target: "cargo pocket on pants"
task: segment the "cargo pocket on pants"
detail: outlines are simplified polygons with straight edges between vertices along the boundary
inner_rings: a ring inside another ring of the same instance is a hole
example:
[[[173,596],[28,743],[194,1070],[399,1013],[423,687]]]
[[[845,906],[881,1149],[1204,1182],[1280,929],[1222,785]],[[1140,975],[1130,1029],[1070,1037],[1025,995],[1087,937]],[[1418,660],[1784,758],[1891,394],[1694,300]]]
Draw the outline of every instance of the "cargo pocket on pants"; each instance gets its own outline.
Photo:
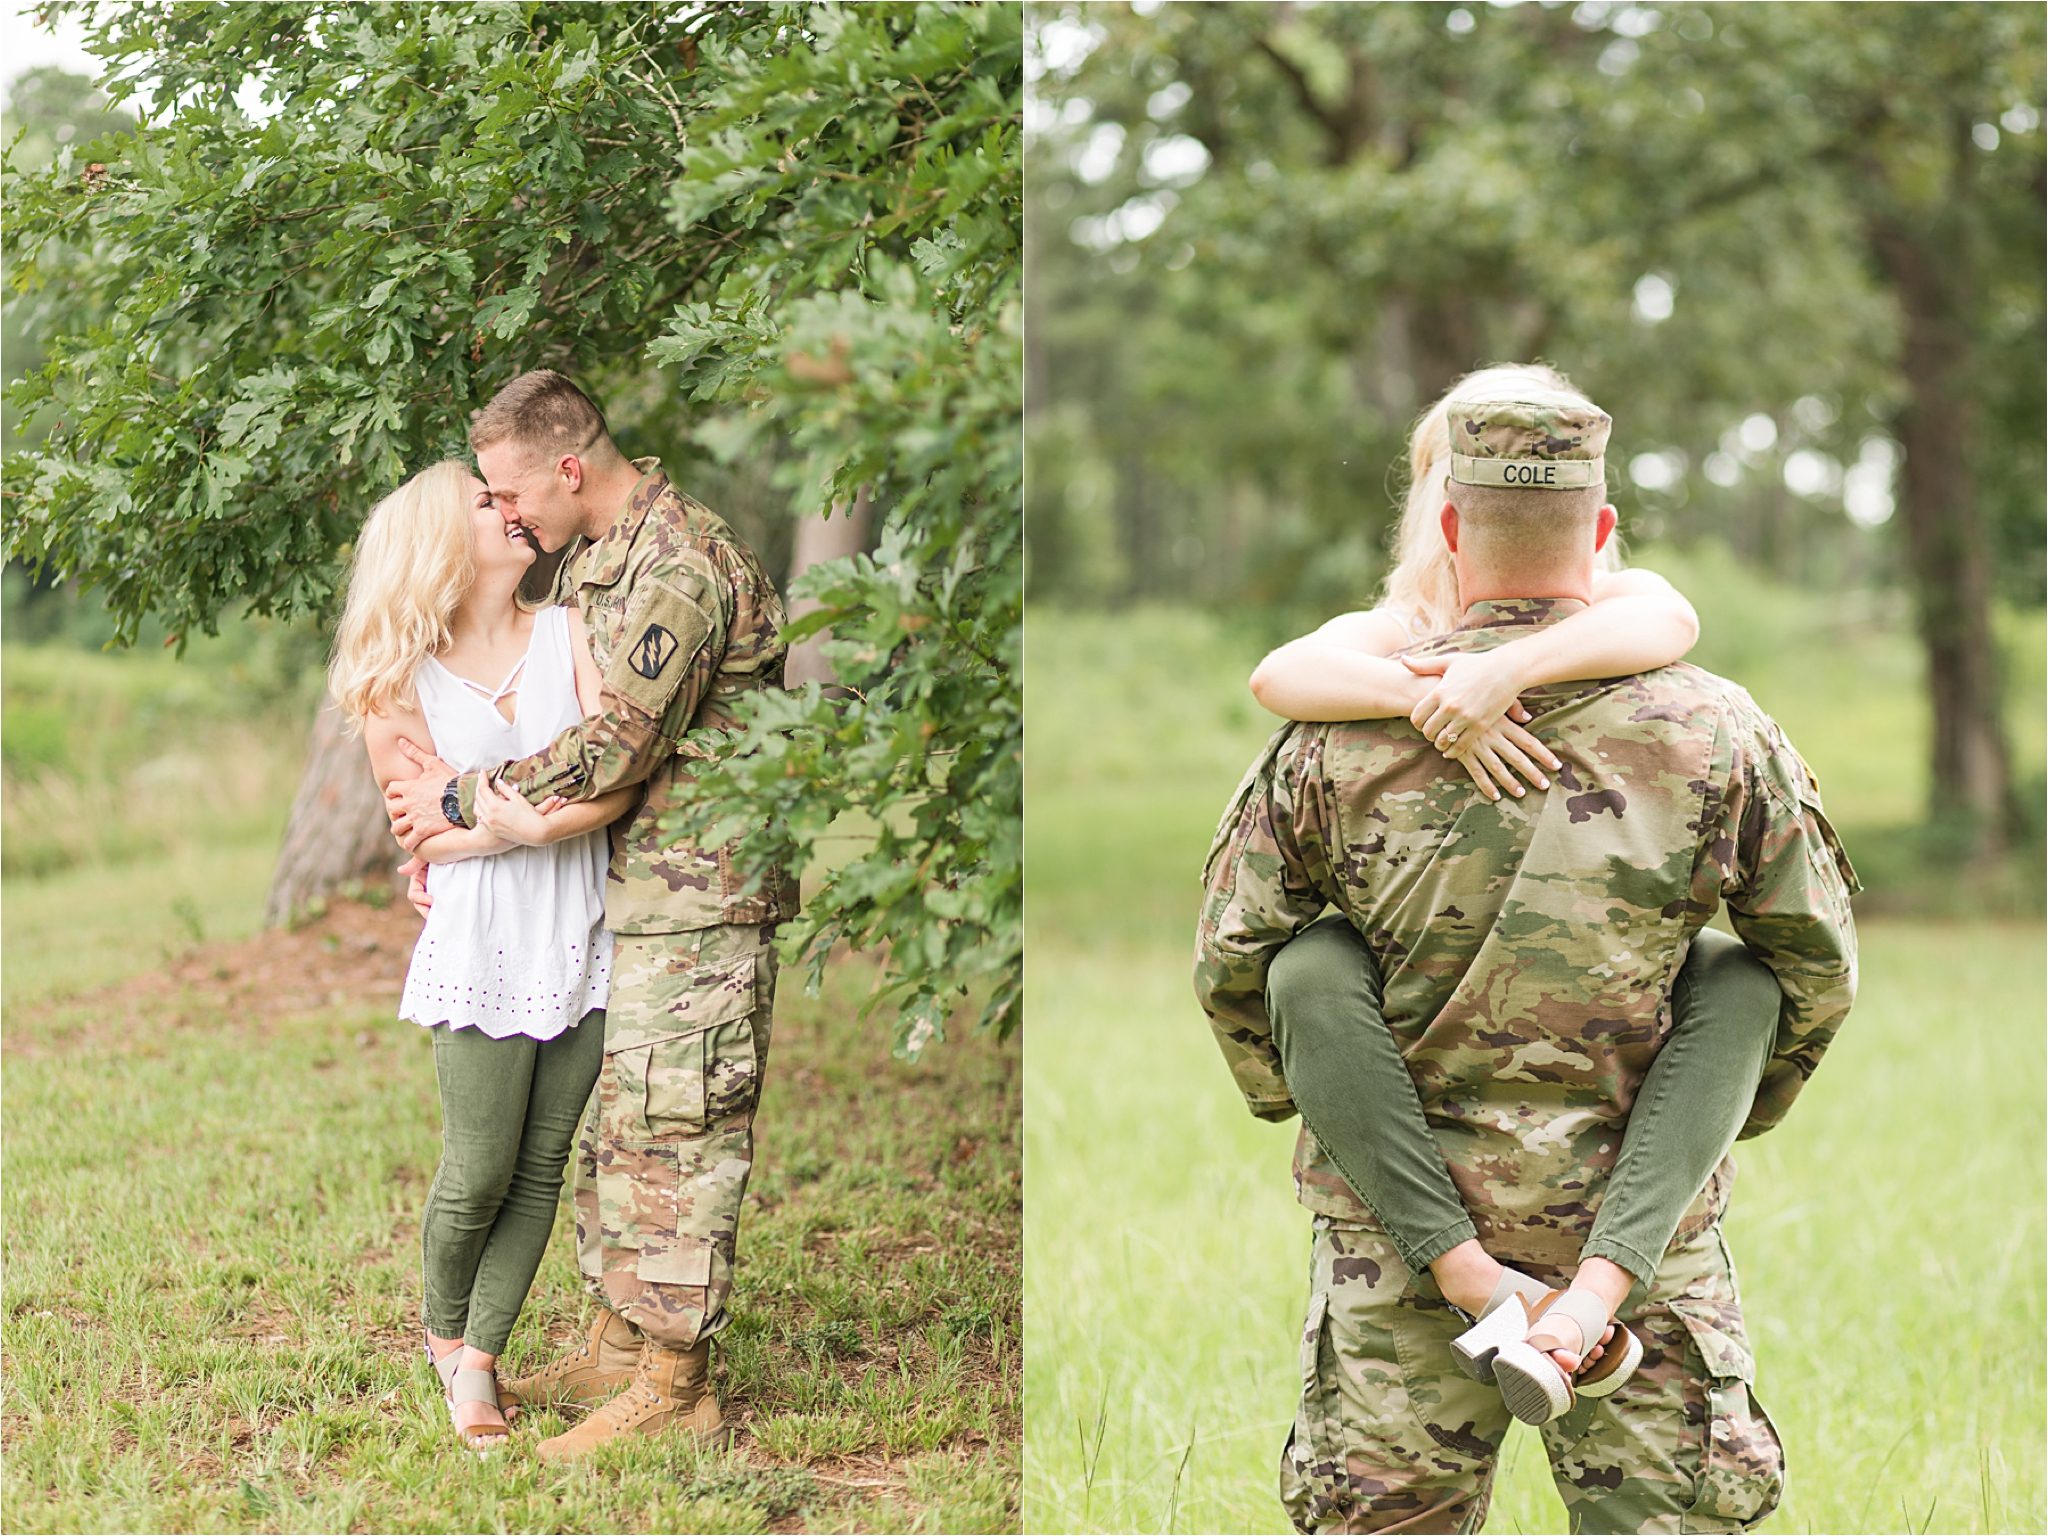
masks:
[[[1321,1362],[1329,1297],[1325,1290],[1312,1294],[1300,1344],[1301,1393],[1296,1419],[1283,1452],[1281,1498],[1298,1530],[1309,1531],[1330,1518],[1339,1508],[1339,1470],[1334,1449],[1340,1441],[1331,1419],[1335,1408],[1323,1380]]]
[[[756,1107],[760,1084],[759,1060],[752,1017],[744,1017],[734,1022],[717,1024],[682,1039],[661,1042],[650,1047],[642,1114],[650,1136],[697,1139],[719,1121]]]
[[[677,1027],[661,1032],[644,1029],[634,1038],[615,1040],[610,1053],[613,1101],[607,1108],[613,1135],[622,1139],[655,1140],[701,1137],[714,1120],[754,1107],[760,1086],[760,1062],[754,1029],[756,962],[751,955],[715,966],[700,967],[679,979],[680,992],[667,1011],[667,1021]]]
[[[1730,1305],[1681,1295],[1670,1300],[1670,1308],[1686,1329],[1694,1353],[1702,1360],[1701,1380],[1706,1396],[1706,1422],[1693,1501],[1686,1513],[1686,1531],[1747,1530],[1776,1510],[1782,1493],[1784,1470],[1783,1444],[1752,1388],[1755,1365],[1736,1310]]]
[[[642,1282],[708,1286],[712,1259],[709,1245],[693,1237],[679,1235],[680,1148],[670,1143],[613,1143],[601,1157],[596,1180],[601,1224],[613,1245],[635,1252],[634,1272]]]

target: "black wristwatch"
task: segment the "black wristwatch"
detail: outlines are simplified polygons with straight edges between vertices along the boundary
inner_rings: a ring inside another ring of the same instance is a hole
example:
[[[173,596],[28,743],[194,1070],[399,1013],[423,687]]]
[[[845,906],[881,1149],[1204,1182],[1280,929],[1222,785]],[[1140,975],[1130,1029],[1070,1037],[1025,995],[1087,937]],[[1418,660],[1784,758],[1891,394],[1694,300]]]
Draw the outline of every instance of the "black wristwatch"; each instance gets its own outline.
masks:
[[[467,829],[467,823],[462,819],[458,777],[449,780],[444,790],[441,803],[444,817],[455,828]]]

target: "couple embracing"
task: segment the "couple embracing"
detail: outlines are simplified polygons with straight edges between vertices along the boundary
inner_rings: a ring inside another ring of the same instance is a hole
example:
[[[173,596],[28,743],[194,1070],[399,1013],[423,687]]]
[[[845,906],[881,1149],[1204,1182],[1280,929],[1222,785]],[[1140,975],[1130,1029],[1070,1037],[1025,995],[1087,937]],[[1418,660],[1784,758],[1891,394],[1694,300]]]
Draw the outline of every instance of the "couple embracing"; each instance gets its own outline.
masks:
[[[1281,1459],[1281,1494],[1300,1531],[1478,1531],[1511,1417],[1537,1425],[1574,1531],[1744,1531],[1771,1513],[1783,1483],[1783,1448],[1755,1396],[1735,1270],[1719,1228],[1733,1179],[1730,1145],[1780,1121],[1844,1018],[1855,992],[1854,879],[1803,759],[1740,687],[1680,661],[1698,632],[1688,604],[1651,573],[1619,569],[1603,468],[1610,418],[1549,368],[1506,366],[1467,377],[1419,421],[1410,449],[1411,487],[1385,603],[1275,652],[1252,680],[1262,702],[1300,722],[1277,734],[1241,785],[1210,854],[1196,960],[1196,988],[1249,1109],[1267,1120],[1301,1115],[1294,1178],[1316,1228],[1297,1417]],[[1738,939],[1704,926],[1724,904]]]
[[[362,531],[329,681],[345,715],[362,729],[425,920],[406,981],[401,1016],[431,1029],[443,1114],[443,1155],[422,1216],[425,1346],[446,1391],[457,1436],[473,1451],[503,1445],[518,1404],[597,1404],[578,1425],[537,1447],[544,1460],[577,1457],[620,1435],[724,1432],[709,1373],[710,1339],[727,1325],[738,1218],[753,1160],[752,1124],[770,1040],[777,924],[796,912],[796,885],[780,872],[752,885],[736,872],[731,845],[706,846],[661,830],[695,759],[713,755],[747,693],[783,686],[782,607],[757,558],[718,517],[677,490],[655,459],[626,460],[593,403],[567,378],[544,369],[514,378],[471,421],[477,470],[451,460],[422,471],[377,506]],[[548,1243],[571,1150],[579,1267],[598,1308],[588,1337],[532,1375],[500,1383],[495,1370]],[[567,549],[547,605],[533,610],[517,594],[539,552]]]

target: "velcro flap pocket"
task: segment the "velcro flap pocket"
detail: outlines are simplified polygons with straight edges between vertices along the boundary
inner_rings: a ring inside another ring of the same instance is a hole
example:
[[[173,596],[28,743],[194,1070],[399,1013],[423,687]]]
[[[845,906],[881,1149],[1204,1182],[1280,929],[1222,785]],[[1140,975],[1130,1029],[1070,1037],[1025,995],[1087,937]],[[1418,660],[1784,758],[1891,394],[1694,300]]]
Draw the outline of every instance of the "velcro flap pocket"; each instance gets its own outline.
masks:
[[[1300,1349],[1300,1364],[1304,1393],[1312,1394],[1317,1390],[1319,1379],[1319,1359],[1323,1328],[1329,1300],[1328,1292],[1319,1290],[1312,1294],[1304,1325]]]
[[[1705,1364],[1705,1421],[1699,1428],[1702,1439],[1694,1481],[1694,1495],[1682,1525],[1686,1530],[1747,1530],[1775,1508],[1782,1493],[1784,1465],[1782,1441],[1753,1392],[1754,1362],[1735,1303],[1681,1295],[1669,1303]]]
[[[1288,1452],[1297,1462],[1304,1475],[1314,1478],[1319,1465],[1330,1461],[1335,1440],[1332,1421],[1332,1404],[1328,1401],[1320,1363],[1329,1301],[1328,1291],[1318,1290],[1311,1296],[1300,1345],[1301,1398]]]
[[[1743,1328],[1739,1311],[1734,1304],[1699,1297],[1679,1296],[1668,1301],[1670,1308],[1684,1326],[1703,1360],[1708,1374],[1719,1381],[1738,1380],[1746,1383],[1754,1380],[1754,1359]]]
[[[630,1010],[615,1007],[610,1016],[607,1031],[608,1052],[649,1045],[701,1032],[713,1026],[747,1019],[755,1010],[756,956],[746,955],[714,964],[680,969],[659,980],[663,995],[657,1003]]]
[[[616,1143],[598,1168],[597,1181],[601,1218],[608,1240],[635,1253],[635,1273],[644,1282],[708,1286],[712,1263],[711,1245],[699,1237],[682,1233],[682,1156],[672,1143]]]
[[[715,1250],[710,1242],[690,1236],[672,1234],[662,1243],[644,1242],[636,1266],[637,1278],[650,1283],[705,1287],[711,1284]]]
[[[1802,809],[1815,823],[1827,855],[1831,859],[1847,894],[1854,895],[1862,890],[1860,880],[1838,835],[1824,811],[1817,788],[1802,784],[1798,790]],[[1818,864],[1820,854],[1816,851],[1812,856]]]
[[[670,1009],[672,1018],[694,1031],[750,1017],[755,1010],[756,957],[750,954],[690,970],[686,985]]]
[[[756,957],[749,955],[675,974],[673,993],[656,1016],[633,1041],[610,1040],[610,1052],[622,1110],[638,1109],[637,1121],[649,1138],[701,1136],[715,1120],[753,1108],[760,1084],[760,1046],[754,1030]]]
[[[637,585],[605,677],[606,684],[618,695],[654,716],[662,716],[711,630],[711,620],[702,605],[677,586],[654,577],[643,577]]]

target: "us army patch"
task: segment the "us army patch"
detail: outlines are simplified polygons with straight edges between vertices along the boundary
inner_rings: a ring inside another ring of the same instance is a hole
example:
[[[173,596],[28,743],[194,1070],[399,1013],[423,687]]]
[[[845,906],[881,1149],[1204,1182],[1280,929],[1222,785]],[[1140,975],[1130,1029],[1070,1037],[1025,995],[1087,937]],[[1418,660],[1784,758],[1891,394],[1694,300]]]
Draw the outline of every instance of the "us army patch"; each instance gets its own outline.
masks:
[[[661,716],[675,697],[693,662],[711,634],[712,621],[703,608],[667,582],[643,578],[634,589],[604,681],[615,693],[654,716]]]
[[[657,679],[679,645],[675,635],[659,624],[650,623],[633,646],[630,661],[631,668],[641,676],[650,680]]]

